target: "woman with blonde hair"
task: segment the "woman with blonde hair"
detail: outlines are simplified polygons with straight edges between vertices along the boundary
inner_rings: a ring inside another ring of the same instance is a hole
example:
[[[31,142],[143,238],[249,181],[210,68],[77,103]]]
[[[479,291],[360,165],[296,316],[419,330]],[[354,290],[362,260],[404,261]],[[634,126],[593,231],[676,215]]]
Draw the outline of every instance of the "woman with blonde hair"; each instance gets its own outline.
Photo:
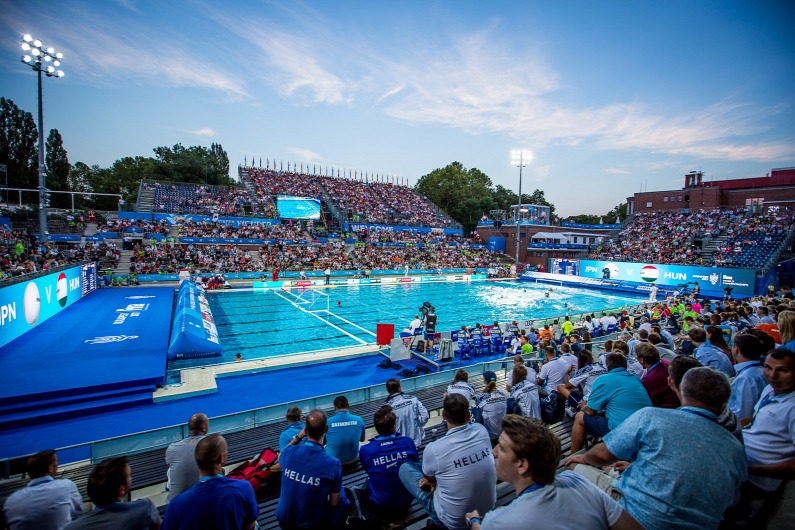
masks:
[[[795,311],[786,310],[779,313],[777,324],[782,343],[781,348],[795,351]]]

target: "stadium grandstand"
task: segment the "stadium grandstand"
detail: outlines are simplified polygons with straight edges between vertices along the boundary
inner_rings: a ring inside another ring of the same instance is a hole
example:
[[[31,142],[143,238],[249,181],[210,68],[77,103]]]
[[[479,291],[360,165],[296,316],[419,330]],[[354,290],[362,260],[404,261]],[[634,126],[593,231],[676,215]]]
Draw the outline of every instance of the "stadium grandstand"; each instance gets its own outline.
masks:
[[[770,364],[794,370],[792,325],[795,321],[790,268],[795,219],[787,205],[740,204],[643,211],[615,225],[552,226],[548,210],[539,209],[523,223],[487,218],[470,237],[438,208],[407,186],[240,166],[241,188],[142,180],[135,212],[72,212],[49,222],[50,242],[38,242],[33,226],[2,219],[0,314],[6,332],[0,339],[0,370],[16,375],[0,394],[0,503],[12,529],[16,494],[43,482],[26,467],[30,456],[54,446],[63,469],[50,475],[74,482],[80,499],[89,500],[89,474],[105,459],[122,455],[129,460],[132,485],[119,500],[138,502],[170,524],[168,446],[208,433],[222,433],[228,446],[225,474],[257,458],[264,448],[279,449],[281,437],[300,437],[306,416],[316,408],[333,420],[357,415],[364,423],[361,441],[384,434],[376,430],[384,401],[414,397],[429,414],[414,427],[420,461],[427,450],[451,443],[448,395],[463,393],[487,428],[488,404],[516,398],[521,414],[545,423],[556,436],[553,466],[562,480],[574,480],[564,464],[600,462],[586,458],[615,440],[586,419],[588,396],[609,390],[612,370],[625,371],[644,402],[619,422],[605,403],[605,427],[625,435],[621,422],[646,430],[651,423],[637,420],[686,402],[680,388],[653,386],[657,366],[722,366],[738,379],[745,362],[755,363],[759,388],[748,409],[731,408],[742,390],[732,384],[728,413],[698,412],[712,421],[689,432],[703,462],[722,462],[709,453],[711,439],[752,457],[761,436],[753,423],[771,390],[758,358],[767,353]],[[437,519],[421,501],[412,500],[387,518],[368,503],[363,484],[374,480],[371,467],[357,457],[338,466],[351,528],[418,528]],[[666,513],[671,526],[717,526],[741,484],[724,481],[714,491],[698,487],[681,505],[704,508]],[[726,511],[724,527],[752,527],[791,508],[794,493],[789,470],[765,485],[761,512]],[[279,528],[284,506],[291,503],[274,467],[268,481],[258,485],[253,519],[263,528]],[[645,523],[664,502],[663,494],[636,481],[621,493],[653,499],[642,509],[622,502],[628,513]],[[467,501],[489,497],[489,510],[510,504],[518,495],[505,476]],[[209,415],[209,428],[200,433],[188,418],[199,411]],[[791,438],[768,460],[792,462]],[[283,198],[298,199],[311,215],[286,209]],[[648,463],[629,451],[630,477]],[[741,420],[747,420],[745,448],[733,440]],[[449,502],[442,474],[434,502]],[[454,527],[475,527],[478,517],[460,516]],[[675,484],[693,484],[692,475],[667,475]],[[521,255],[511,255],[517,229],[521,231]],[[389,487],[407,493],[396,473]],[[614,478],[626,471],[620,465],[611,471]],[[764,412],[783,414],[775,403]],[[395,377],[403,387],[386,386]]]

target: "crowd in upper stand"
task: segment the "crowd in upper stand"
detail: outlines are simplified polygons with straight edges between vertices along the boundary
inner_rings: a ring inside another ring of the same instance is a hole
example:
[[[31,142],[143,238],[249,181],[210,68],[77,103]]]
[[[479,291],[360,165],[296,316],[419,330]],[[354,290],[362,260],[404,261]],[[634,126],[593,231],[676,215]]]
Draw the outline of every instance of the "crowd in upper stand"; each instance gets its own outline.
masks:
[[[259,201],[269,200],[272,196],[281,194],[324,198],[328,197],[341,215],[354,222],[442,227],[450,225],[450,221],[437,213],[431,204],[410,188],[389,183],[368,183],[353,179],[305,174],[250,167],[245,169],[244,174],[254,183]]]
[[[654,263],[705,266],[728,266],[757,268],[764,264],[790,231],[795,220],[791,214],[773,211],[762,214],[751,214],[746,208],[737,208],[732,210],[687,212],[657,212],[637,214],[629,224],[619,232],[617,239],[602,242],[587,258],[614,261],[642,261]],[[697,237],[705,237],[707,241],[722,237],[727,239],[710,255],[704,255],[701,249],[692,241]]]
[[[103,223],[97,224],[97,232],[116,232],[121,233],[130,228],[138,229],[139,232],[146,234],[158,233],[159,234],[167,234],[169,230],[169,225],[165,220],[157,221],[142,219],[110,219]]]
[[[274,225],[258,223],[251,223],[241,222],[236,225],[232,222],[212,222],[183,220],[179,223],[178,230],[180,236],[202,238],[224,238],[247,239],[277,239],[296,240],[305,237],[297,229],[289,225]]]
[[[216,214],[227,216],[246,215],[252,212],[251,199],[243,188],[223,187],[216,187],[199,185],[164,184],[156,183],[152,184],[144,183],[145,187],[154,188],[154,200],[153,211],[157,213],[176,213],[210,215]]]

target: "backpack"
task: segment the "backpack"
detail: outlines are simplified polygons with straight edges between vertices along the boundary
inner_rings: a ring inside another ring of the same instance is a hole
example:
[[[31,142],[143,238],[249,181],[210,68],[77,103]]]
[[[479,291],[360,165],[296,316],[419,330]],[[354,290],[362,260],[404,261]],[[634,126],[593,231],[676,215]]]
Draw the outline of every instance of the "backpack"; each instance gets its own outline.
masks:
[[[506,413],[511,414],[522,415],[522,411],[517,399],[512,397],[508,397],[506,403]]]
[[[267,484],[272,473],[270,469],[273,464],[278,460],[278,454],[269,448],[265,448],[257,459],[247,461],[241,464],[227,474],[228,478],[248,481],[253,487],[255,494],[264,486]]]
[[[540,402],[542,421],[549,424],[561,422],[565,412],[565,403],[560,394],[554,389],[549,395],[542,399]]]

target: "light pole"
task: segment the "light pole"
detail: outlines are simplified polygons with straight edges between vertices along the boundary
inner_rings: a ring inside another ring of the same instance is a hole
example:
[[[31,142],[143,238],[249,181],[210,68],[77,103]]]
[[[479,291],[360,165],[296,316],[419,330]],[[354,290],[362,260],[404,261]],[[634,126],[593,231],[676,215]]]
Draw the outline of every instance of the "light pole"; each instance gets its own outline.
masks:
[[[522,168],[530,164],[532,160],[532,151],[525,149],[515,149],[511,151],[512,161],[512,165],[519,168],[519,195],[516,213],[516,256],[515,263],[518,271],[518,269],[520,258],[520,216],[522,201]]]
[[[45,186],[46,172],[45,167],[42,90],[42,73],[48,77],[63,77],[64,72],[56,68],[60,66],[63,54],[55,51],[52,47],[45,48],[40,40],[34,39],[28,34],[24,34],[20,48],[25,52],[21,58],[22,62],[31,66],[38,75],[38,149],[39,195],[40,239],[42,243],[48,241],[47,222],[47,191]]]

